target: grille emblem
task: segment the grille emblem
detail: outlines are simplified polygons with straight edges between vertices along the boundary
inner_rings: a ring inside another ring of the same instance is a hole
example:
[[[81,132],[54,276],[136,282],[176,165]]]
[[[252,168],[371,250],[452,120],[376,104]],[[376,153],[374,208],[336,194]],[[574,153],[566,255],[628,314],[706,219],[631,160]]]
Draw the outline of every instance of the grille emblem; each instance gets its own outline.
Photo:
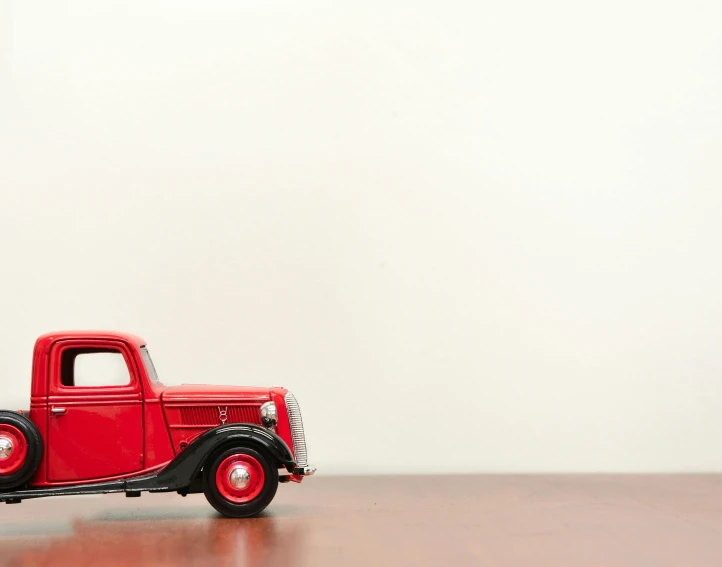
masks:
[[[221,424],[224,426],[228,418],[227,415],[228,410],[228,406],[227,406],[223,409],[219,406],[218,405],[219,419]]]

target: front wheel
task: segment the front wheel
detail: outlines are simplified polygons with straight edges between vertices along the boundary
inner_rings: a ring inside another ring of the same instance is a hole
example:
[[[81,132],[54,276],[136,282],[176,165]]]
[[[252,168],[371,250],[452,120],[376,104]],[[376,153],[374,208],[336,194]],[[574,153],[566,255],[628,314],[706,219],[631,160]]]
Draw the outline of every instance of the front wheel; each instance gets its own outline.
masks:
[[[204,467],[203,480],[203,491],[210,504],[220,513],[232,517],[247,517],[256,515],[266,508],[275,495],[278,485],[278,470],[266,455],[254,449],[243,447],[237,447],[223,451],[210,459],[210,466]]]

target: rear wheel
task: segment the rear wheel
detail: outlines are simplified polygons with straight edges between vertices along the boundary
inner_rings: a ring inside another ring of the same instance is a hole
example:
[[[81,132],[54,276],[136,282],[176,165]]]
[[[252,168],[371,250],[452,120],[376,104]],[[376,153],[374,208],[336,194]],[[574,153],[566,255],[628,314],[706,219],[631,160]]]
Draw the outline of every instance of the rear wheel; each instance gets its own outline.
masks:
[[[43,442],[39,432],[34,423],[24,416],[16,412],[0,410],[0,490],[7,491],[20,487],[32,477],[38,468],[43,452]]]
[[[219,512],[229,517],[247,517],[256,515],[266,508],[275,495],[278,485],[278,470],[270,458],[260,451],[245,447],[236,447],[222,451],[209,459],[210,466],[204,467],[203,482],[203,491],[210,504]]]

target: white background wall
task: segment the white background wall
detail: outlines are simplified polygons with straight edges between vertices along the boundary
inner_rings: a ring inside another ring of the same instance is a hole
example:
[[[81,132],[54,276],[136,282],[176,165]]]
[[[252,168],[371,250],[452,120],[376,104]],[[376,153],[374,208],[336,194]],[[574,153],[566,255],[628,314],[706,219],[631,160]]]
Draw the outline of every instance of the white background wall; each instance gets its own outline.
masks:
[[[55,328],[112,328],[133,331],[147,338],[163,381],[286,385],[296,393],[304,411],[311,458],[324,472],[543,471],[722,471],[722,4],[716,1],[614,0],[602,3],[524,0],[507,2],[328,1],[110,2],[0,0],[0,381],[3,406],[27,408],[33,339]]]

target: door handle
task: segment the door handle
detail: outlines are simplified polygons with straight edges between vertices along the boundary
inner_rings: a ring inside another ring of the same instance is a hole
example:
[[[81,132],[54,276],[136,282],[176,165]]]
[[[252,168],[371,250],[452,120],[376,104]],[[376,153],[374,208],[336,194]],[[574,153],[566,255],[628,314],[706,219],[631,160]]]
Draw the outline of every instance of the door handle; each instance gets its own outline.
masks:
[[[66,408],[62,407],[57,407],[53,406],[52,408],[51,406],[51,413],[54,415],[63,415],[67,412]]]

